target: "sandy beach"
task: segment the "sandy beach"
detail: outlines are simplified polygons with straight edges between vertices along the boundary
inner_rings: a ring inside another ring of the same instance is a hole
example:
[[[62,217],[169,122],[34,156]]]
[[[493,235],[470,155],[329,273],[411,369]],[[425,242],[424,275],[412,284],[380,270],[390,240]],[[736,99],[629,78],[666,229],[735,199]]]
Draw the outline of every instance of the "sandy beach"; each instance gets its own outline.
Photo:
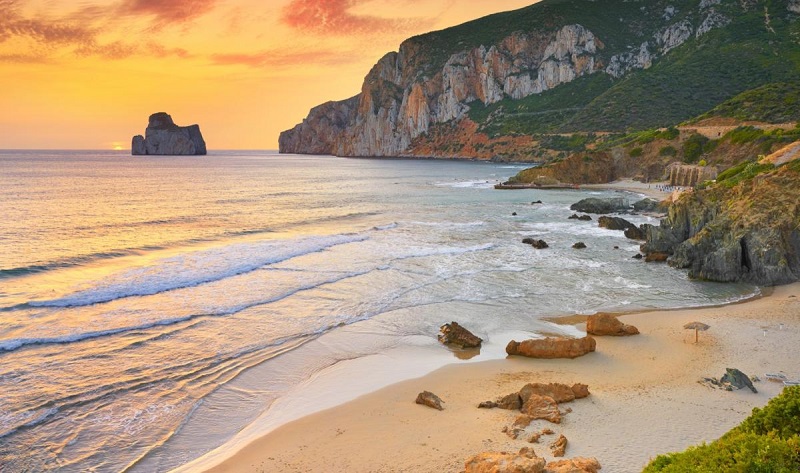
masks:
[[[205,471],[214,472],[454,472],[463,471],[465,459],[476,453],[487,451],[517,452],[523,446],[533,446],[538,455],[550,459],[548,445],[562,432],[569,440],[566,457],[595,456],[607,472],[636,472],[657,455],[715,439],[747,417],[753,407],[763,406],[783,389],[782,384],[765,380],[764,373],[783,373],[790,379],[800,378],[800,356],[795,349],[800,326],[800,283],[771,289],[769,295],[742,303],[720,307],[627,314],[619,319],[638,327],[642,334],[631,337],[597,337],[597,352],[572,360],[539,360],[516,357],[470,364],[451,365],[420,378],[395,384],[347,403],[291,422],[252,442],[225,461]],[[531,433],[549,426],[556,434],[542,437],[539,444],[529,444],[524,435],[515,441],[501,431],[517,417],[513,411],[476,408],[479,402],[517,391],[528,382],[586,383],[592,393],[588,398],[561,405],[561,410],[572,409],[559,425],[537,420],[526,429]],[[702,377],[719,377],[730,367],[760,378],[757,395],[748,390],[729,392],[700,384]],[[445,401],[445,410],[438,411],[413,403],[418,393],[424,390],[433,391]],[[700,343],[694,343],[694,332],[681,326],[696,319],[712,326],[700,335]],[[571,317],[562,321],[585,327],[579,318]]]
[[[671,196],[672,192],[663,191],[658,188],[659,185],[665,186],[669,184],[668,182],[658,182],[646,183],[629,179],[622,179],[606,184],[585,184],[581,185],[581,189],[611,190],[641,194],[657,200],[665,200]]]

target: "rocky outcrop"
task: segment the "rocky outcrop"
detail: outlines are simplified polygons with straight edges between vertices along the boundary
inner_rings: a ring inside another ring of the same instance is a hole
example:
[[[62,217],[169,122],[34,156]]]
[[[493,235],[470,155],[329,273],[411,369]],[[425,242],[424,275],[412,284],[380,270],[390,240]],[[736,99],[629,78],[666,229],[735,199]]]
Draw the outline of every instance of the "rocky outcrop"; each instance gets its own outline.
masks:
[[[579,339],[561,338],[557,338],[531,339],[520,342],[510,341],[506,348],[506,353],[509,355],[525,356],[525,357],[550,359],[557,358],[574,358],[579,357],[596,350],[596,342],[592,337],[588,336]]]
[[[791,12],[795,13],[800,14],[800,0],[790,0],[788,4],[788,10]]]
[[[468,330],[458,324],[458,323],[454,321],[440,327],[440,334],[437,339],[442,343],[448,345],[453,345],[462,348],[479,348],[481,345],[483,340],[473,334]]]
[[[606,214],[625,211],[629,208],[626,202],[623,198],[607,198],[603,199],[599,198],[586,198],[570,206],[571,210],[585,213]]]
[[[800,202],[797,198],[796,189],[800,188],[800,163],[791,162],[774,171],[743,180],[736,186],[717,185],[711,188],[686,194],[670,207],[667,218],[658,226],[645,225],[646,243],[642,245],[642,250],[649,260],[655,257],[666,260],[673,267],[687,269],[691,278],[725,282],[741,281],[762,285],[776,285],[800,280]]]
[[[134,136],[132,140],[132,155],[207,155],[206,145],[198,125],[192,125],[183,127],[175,124],[170,115],[164,112],[158,112],[150,116],[144,137],[140,135]]]
[[[548,463],[545,468],[544,473],[596,473],[602,468],[598,460],[594,458],[575,457],[575,458],[556,461]]]
[[[540,14],[554,19],[547,22],[533,21],[527,28],[496,31],[496,25],[476,44],[463,30],[471,27],[479,29],[481,20],[473,24],[456,27],[454,36],[471,39],[452,43],[447,33],[437,32],[412,38],[402,43],[398,51],[387,54],[379,60],[366,77],[359,95],[340,102],[330,102],[314,108],[303,122],[281,134],[279,144],[282,153],[331,154],[342,156],[393,156],[409,154],[414,139],[430,134],[438,125],[461,121],[473,107],[495,104],[506,99],[517,100],[548,91],[587,76],[601,73],[618,79],[630,71],[650,67],[656,59],[690,39],[724,23],[713,10],[699,11],[690,18],[679,18],[674,10],[642,33],[639,21],[632,21],[643,14],[632,4],[622,14],[631,20],[624,23],[628,37],[637,38],[634,44],[625,44],[613,37],[601,39],[585,25],[571,21],[569,12]],[[529,11],[559,7],[533,5]],[[613,51],[607,49],[606,43],[615,45]],[[475,155],[484,152],[473,149]]]
[[[615,217],[601,216],[598,220],[599,227],[604,228],[611,230],[618,230],[623,231],[632,228],[636,228],[636,225],[624,219],[619,217]]]
[[[634,211],[639,212],[666,212],[668,205],[663,204],[657,200],[649,198],[645,198],[632,204]]]
[[[544,459],[537,457],[533,449],[526,447],[520,450],[518,454],[487,452],[476,455],[468,459],[465,464],[465,473],[543,473],[546,462]]]
[[[444,410],[442,405],[443,401],[436,395],[428,391],[424,391],[418,395],[415,401],[416,404],[424,405],[438,410]]]
[[[639,334],[639,330],[635,327],[631,325],[625,324],[620,321],[614,316],[610,314],[597,314],[588,316],[587,321],[586,330],[588,334],[600,336],[626,336]]]
[[[539,383],[531,383],[526,385],[519,391],[519,395],[523,402],[527,402],[531,395],[545,396],[550,398],[559,403],[570,402],[577,398],[584,398],[589,395],[588,386],[581,384],[576,384],[571,387],[567,385],[559,383],[551,383],[547,384]]]

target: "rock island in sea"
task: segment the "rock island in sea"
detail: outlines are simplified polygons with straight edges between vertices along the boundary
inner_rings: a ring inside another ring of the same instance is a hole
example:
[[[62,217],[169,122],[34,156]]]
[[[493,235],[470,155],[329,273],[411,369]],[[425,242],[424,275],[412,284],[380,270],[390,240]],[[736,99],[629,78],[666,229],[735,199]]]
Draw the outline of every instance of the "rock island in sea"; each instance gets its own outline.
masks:
[[[160,112],[150,115],[148,125],[145,132],[145,136],[137,135],[132,138],[132,155],[207,155],[205,142],[200,131],[199,125],[181,126],[176,125],[170,115],[164,112]]]

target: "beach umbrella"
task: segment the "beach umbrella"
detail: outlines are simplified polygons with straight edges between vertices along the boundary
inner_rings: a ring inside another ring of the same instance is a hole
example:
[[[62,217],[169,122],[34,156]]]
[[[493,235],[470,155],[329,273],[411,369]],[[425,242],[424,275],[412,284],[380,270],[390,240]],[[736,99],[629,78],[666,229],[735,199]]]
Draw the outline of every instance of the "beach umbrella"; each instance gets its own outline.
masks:
[[[695,342],[698,342],[698,331],[704,331],[709,330],[710,326],[701,322],[694,322],[688,323],[683,326],[684,329],[695,329]]]

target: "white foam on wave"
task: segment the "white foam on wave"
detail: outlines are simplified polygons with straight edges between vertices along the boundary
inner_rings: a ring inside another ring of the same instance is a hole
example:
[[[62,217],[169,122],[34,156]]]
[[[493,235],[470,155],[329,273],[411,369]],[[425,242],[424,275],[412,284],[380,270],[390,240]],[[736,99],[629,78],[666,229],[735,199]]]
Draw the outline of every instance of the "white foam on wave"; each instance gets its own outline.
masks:
[[[433,185],[437,187],[462,188],[475,188],[484,189],[493,188],[496,183],[492,181],[483,179],[485,180],[450,181],[442,181],[434,182]]]
[[[106,302],[126,297],[151,295],[180,288],[191,287],[231,277],[253,271],[266,266],[301,256],[322,251],[335,246],[364,241],[369,238],[363,234],[343,234],[323,237],[312,237],[295,240],[279,240],[237,244],[189,253],[157,261],[151,265],[128,270],[112,275],[102,280],[91,283],[89,287],[58,299],[30,302],[30,306],[53,307],[65,307],[80,306]]]
[[[459,222],[433,221],[429,222],[417,221],[412,221],[408,224],[427,227],[457,228],[480,227],[486,225],[486,221]]]
[[[485,251],[495,248],[495,245],[491,243],[467,247],[413,247],[405,249],[405,253],[395,255],[394,260],[402,260],[414,258],[419,258],[443,255],[454,255]]]

